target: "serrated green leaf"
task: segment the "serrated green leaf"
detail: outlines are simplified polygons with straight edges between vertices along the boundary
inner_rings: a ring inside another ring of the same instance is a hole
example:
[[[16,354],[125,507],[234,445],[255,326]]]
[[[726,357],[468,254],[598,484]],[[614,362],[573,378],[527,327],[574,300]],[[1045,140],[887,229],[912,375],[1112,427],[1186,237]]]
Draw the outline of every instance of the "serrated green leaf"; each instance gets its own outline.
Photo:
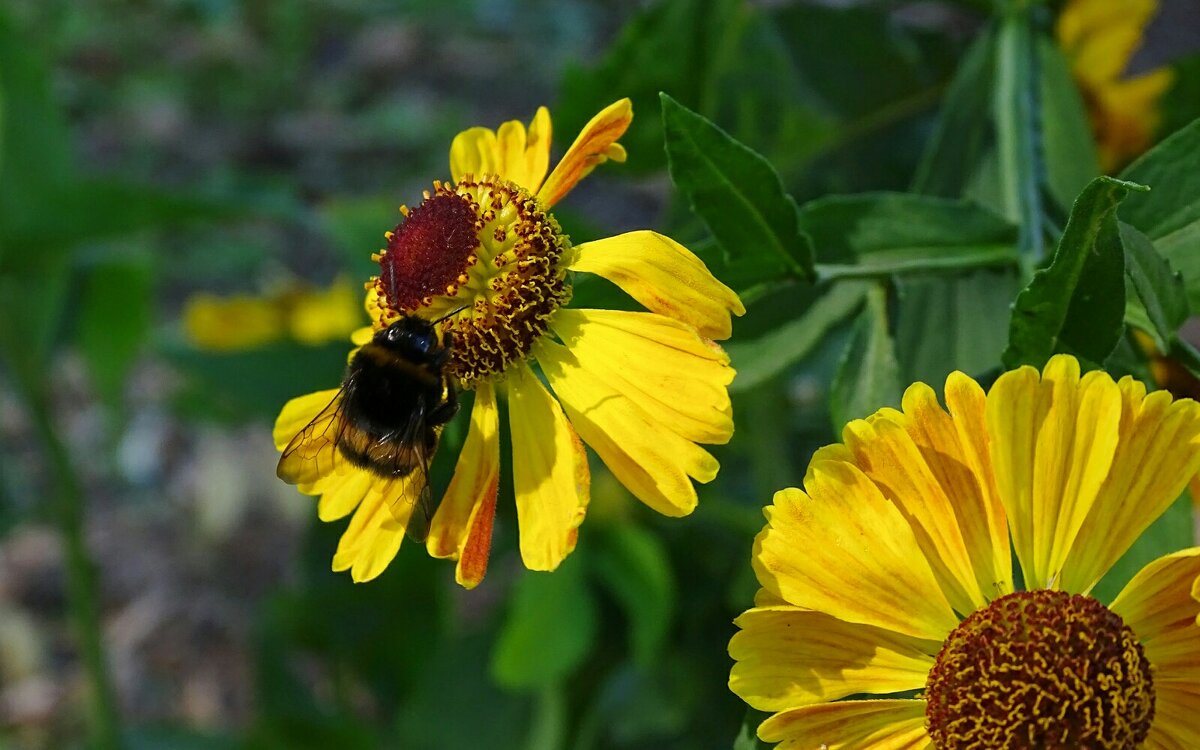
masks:
[[[1146,331],[1156,338],[1156,344],[1160,351],[1167,351],[1176,332],[1190,313],[1186,290],[1182,277],[1171,269],[1170,263],[1158,253],[1153,244],[1143,233],[1123,222],[1119,222],[1119,231],[1126,258],[1126,268],[1131,284],[1152,327]]]
[[[1098,158],[1083,99],[1061,49],[1046,37],[1039,37],[1037,41],[1040,117],[1042,133],[1042,150],[1045,159],[1046,179],[1049,191],[1065,214],[1074,199],[1090,181],[1100,174]]]
[[[550,686],[569,676],[588,654],[596,637],[597,623],[596,603],[583,575],[583,566],[578,560],[569,558],[553,573],[526,572],[518,582],[512,596],[508,616],[498,636],[491,658],[490,671],[494,680],[502,686],[526,689]]]
[[[834,284],[800,292],[797,306],[801,309],[797,316],[759,337],[750,340],[734,339],[725,346],[737,375],[730,387],[731,392],[743,392],[754,388],[780,374],[810,353],[830,329],[854,313],[861,305],[872,283],[863,281],[842,281]]]
[[[1149,186],[1151,193],[1129,195],[1122,208],[1122,219],[1151,238],[1158,252],[1183,274],[1192,308],[1200,310],[1200,120],[1196,120],[1166,139],[1123,171],[1120,178]]]
[[[866,304],[859,317],[830,388],[830,413],[836,434],[841,434],[842,427],[851,420],[864,417],[885,406],[898,406],[902,390],[899,368],[892,338],[888,330],[886,291],[882,286],[874,285],[866,294]]]
[[[595,575],[623,608],[630,625],[634,662],[643,667],[651,667],[656,661],[674,619],[676,584],[665,547],[659,537],[640,527],[628,524],[607,527],[597,541],[588,561]]]
[[[85,282],[79,315],[78,330],[79,344],[99,392],[112,403],[119,401],[122,384],[131,364],[145,341],[151,322],[151,274],[147,263],[133,261],[122,263],[110,263],[91,269]]]
[[[977,376],[1001,365],[1001,357],[1007,342],[1009,313],[1012,300],[1019,288],[1017,272],[1011,269],[979,272],[958,276],[910,275],[897,277],[896,348],[905,383],[920,381],[938,387],[949,373],[958,370]]]
[[[1025,364],[1041,367],[1056,352],[1070,353],[1094,363],[1101,363],[1115,347],[1122,333],[1125,305],[1125,255],[1118,229],[1117,208],[1131,190],[1145,190],[1143,186],[1106,177],[1099,177],[1092,181],[1076,200],[1053,261],[1049,267],[1038,272],[1014,302],[1008,345],[1003,361],[1010,369]]]
[[[670,172],[673,181],[724,249],[726,259],[736,261],[752,260],[761,265],[761,277],[765,280],[787,275],[804,280],[812,280],[812,250],[798,229],[795,203],[785,191],[776,172],[762,157],[701,116],[684,107],[666,94],[662,94],[663,119]]]
[[[927,145],[912,184],[913,192],[956,198],[965,194],[993,138],[993,129],[989,114],[989,93],[993,88],[996,39],[994,29],[989,27],[972,43],[947,91],[934,133]]]
[[[1017,259],[1015,252],[1016,228],[998,216],[970,202],[902,193],[868,193],[864,194],[831,196],[812,201],[801,207],[798,216],[799,227],[811,240],[823,273],[825,263],[886,268],[892,273],[934,267],[952,269],[993,265],[1013,265]]]

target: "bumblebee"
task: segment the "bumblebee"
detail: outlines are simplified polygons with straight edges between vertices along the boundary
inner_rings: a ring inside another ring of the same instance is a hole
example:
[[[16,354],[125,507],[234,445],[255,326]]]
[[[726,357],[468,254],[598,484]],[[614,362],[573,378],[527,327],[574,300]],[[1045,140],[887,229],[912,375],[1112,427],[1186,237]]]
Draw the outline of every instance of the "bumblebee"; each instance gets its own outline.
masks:
[[[457,393],[445,370],[451,354],[452,338],[448,331],[440,339],[433,323],[416,315],[404,315],[359,349],[348,364],[340,390],[331,401],[284,449],[276,474],[288,483],[305,484],[338,470],[339,459],[383,479],[405,479],[395,497],[386,498],[394,515],[406,519],[409,535],[424,540],[430,521],[429,465],[437,447],[441,428],[459,411]],[[416,503],[411,513],[404,503]]]

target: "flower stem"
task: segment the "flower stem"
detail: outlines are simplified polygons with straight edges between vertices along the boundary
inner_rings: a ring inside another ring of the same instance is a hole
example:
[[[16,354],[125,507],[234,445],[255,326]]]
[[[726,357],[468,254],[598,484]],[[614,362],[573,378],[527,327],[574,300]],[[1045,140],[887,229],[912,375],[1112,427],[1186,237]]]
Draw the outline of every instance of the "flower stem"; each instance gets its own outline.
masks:
[[[66,561],[68,607],[79,644],[83,666],[88,677],[87,714],[92,748],[99,750],[114,750],[120,746],[119,720],[102,641],[94,564],[89,557],[84,538],[82,490],[66,449],[53,426],[48,397],[43,387],[31,385],[27,394],[34,425],[53,474],[56,493],[54,512],[62,538]]]

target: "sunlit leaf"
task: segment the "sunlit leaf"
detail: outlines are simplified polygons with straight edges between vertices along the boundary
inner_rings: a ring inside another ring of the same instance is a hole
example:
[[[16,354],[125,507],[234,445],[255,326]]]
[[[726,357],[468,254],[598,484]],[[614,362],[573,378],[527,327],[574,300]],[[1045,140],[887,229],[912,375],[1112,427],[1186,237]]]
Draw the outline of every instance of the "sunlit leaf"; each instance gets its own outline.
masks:
[[[1052,264],[1036,274],[1014,303],[1009,336],[1009,346],[1004,355],[1004,363],[1011,368],[1024,364],[1040,367],[1056,352],[1070,353],[1094,363],[1101,363],[1115,347],[1122,333],[1125,304],[1125,256],[1118,228],[1117,207],[1131,190],[1145,190],[1143,186],[1106,177],[1099,177],[1092,181],[1077,199]]]

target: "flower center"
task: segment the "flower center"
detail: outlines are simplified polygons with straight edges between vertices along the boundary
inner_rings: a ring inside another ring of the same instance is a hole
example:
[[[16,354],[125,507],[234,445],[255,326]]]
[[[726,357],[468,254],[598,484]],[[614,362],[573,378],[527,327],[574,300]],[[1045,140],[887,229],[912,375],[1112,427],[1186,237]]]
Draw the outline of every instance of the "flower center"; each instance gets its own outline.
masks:
[[[566,273],[571,245],[554,218],[525,189],[497,177],[465,178],[456,185],[434,182],[434,189],[415,210],[402,207],[406,219],[387,235],[388,247],[375,256],[382,271],[374,281],[383,312],[376,325],[383,328],[403,314],[418,314],[430,320],[445,319],[438,325],[452,335],[451,359],[446,369],[465,389],[473,384],[504,372],[511,364],[526,359],[535,341],[547,331],[550,315],[569,300],[571,292]]]
[[[930,673],[926,689],[928,731],[937,750],[983,747],[1012,748],[1093,748],[1100,750],[1140,747],[1153,720],[1155,699],[1150,666],[1133,631],[1115,614],[1091,597],[1047,590],[1010,593],[968,616],[947,638]]]

